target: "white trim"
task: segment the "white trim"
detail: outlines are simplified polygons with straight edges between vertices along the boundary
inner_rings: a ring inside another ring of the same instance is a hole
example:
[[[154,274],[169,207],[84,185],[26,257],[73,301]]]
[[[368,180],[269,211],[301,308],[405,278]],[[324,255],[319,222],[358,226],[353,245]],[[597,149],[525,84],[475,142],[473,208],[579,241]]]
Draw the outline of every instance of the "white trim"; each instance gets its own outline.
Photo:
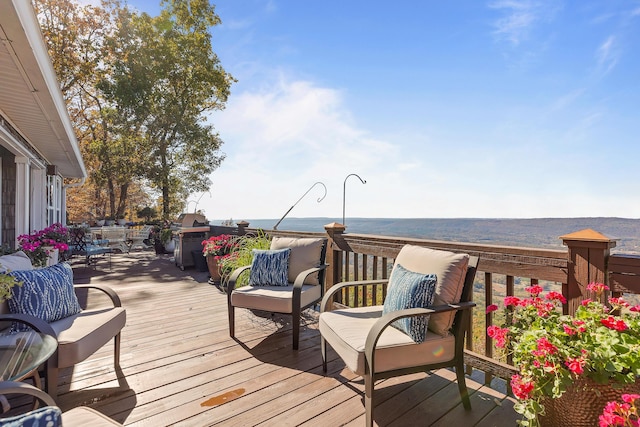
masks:
[[[31,194],[30,205],[31,217],[30,215],[31,222],[29,227],[30,231],[39,230],[45,228],[47,220],[46,217],[46,207],[47,189],[46,182],[47,178],[45,169],[42,169],[31,166]]]
[[[42,37],[40,26],[30,1],[20,0],[13,0],[12,2],[31,47],[48,89],[50,95],[69,140],[75,157],[79,162],[83,177],[87,177],[87,172],[85,167],[77,140],[70,120],[68,111],[60,90],[55,71],[51,62],[46,46]],[[37,92],[34,92],[34,97],[37,98]],[[71,157],[68,153],[66,157]]]
[[[29,158],[23,157],[15,157],[16,169],[16,182],[15,219],[16,247],[18,246],[17,237],[23,234],[28,234],[30,231],[29,227],[30,199],[30,163]]]
[[[4,147],[17,157],[25,157],[30,159],[33,164],[40,168],[46,168],[46,165],[39,159],[21,142],[12,135],[8,130],[1,126],[0,127],[0,141],[2,146]]]

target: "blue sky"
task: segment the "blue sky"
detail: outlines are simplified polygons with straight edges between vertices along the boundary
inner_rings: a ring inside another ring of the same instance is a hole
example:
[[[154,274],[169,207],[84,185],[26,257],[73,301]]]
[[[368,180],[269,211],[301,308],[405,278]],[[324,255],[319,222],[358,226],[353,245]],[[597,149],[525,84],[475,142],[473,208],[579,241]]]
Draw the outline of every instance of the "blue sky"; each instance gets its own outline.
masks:
[[[317,180],[325,184],[329,192],[321,204],[315,201],[324,193],[318,185],[297,204],[288,217],[342,217],[344,181],[348,174],[356,173],[368,182],[364,186],[353,176],[346,181],[346,217],[454,217],[521,218],[595,216],[640,217],[639,179],[640,81],[640,2],[627,0],[567,1],[381,1],[221,0],[214,3],[223,23],[212,30],[214,48],[226,70],[238,79],[225,110],[210,117],[225,143],[222,150],[228,157],[212,176],[211,195],[192,194],[189,209],[202,208],[210,219],[280,218]],[[156,1],[129,0],[129,4],[154,15],[160,9]]]

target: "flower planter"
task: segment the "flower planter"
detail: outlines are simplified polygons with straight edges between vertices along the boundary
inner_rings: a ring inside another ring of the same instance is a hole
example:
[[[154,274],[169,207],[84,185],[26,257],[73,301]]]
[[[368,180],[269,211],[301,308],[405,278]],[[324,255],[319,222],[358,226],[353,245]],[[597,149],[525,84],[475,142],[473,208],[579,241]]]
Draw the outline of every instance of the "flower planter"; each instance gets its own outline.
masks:
[[[213,256],[206,256],[208,270],[211,277],[211,282],[218,284],[221,282],[221,277],[218,264],[218,260]]]
[[[44,247],[48,254],[48,256],[46,266],[51,266],[57,264],[59,260],[59,249],[55,249],[50,246],[46,246],[48,247]]]
[[[634,394],[640,394],[640,382],[629,384],[623,384],[621,389],[611,384],[600,384],[586,377],[578,377],[560,398],[545,398],[543,402],[545,409],[545,416],[538,416],[541,427],[563,427],[567,426],[578,427],[591,427],[599,425],[599,417],[602,413],[605,406],[609,401],[620,400],[620,396],[625,393]]]

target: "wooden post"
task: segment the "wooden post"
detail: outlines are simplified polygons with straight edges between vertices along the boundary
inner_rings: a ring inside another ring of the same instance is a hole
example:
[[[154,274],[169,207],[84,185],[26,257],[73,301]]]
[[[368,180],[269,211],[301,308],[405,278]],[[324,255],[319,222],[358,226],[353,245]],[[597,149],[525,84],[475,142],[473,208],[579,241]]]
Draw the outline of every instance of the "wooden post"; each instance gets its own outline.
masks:
[[[246,228],[248,228],[249,224],[249,222],[245,221],[240,221],[236,223],[236,224],[238,228],[238,235],[241,236],[245,235],[246,233]]]
[[[615,240],[591,229],[586,229],[559,237],[568,248],[568,272],[565,297],[567,298],[566,313],[573,314],[585,298],[594,298],[593,294],[589,296],[586,289],[587,285],[594,282],[608,285],[608,260],[611,248],[616,246]]]
[[[325,279],[325,288],[326,290],[330,289],[333,285],[342,281],[342,271],[343,267],[342,262],[342,251],[340,248],[344,246],[343,234],[346,228],[344,225],[334,222],[324,226],[325,229],[328,235],[328,241],[326,261],[328,270]]]

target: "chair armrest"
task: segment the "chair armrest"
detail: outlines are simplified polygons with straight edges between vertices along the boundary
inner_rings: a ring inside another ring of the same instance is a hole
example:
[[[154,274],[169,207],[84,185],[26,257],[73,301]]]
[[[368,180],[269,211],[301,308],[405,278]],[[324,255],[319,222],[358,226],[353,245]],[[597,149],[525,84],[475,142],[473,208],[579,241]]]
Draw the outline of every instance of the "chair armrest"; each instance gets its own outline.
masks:
[[[329,302],[333,302],[333,296],[340,290],[349,287],[355,287],[371,285],[384,284],[388,283],[388,279],[378,279],[376,280],[353,281],[349,282],[341,282],[334,285],[326,292],[322,300],[320,307],[320,313],[324,312],[326,307]]]
[[[230,296],[233,290],[235,289],[236,283],[240,275],[252,267],[249,265],[240,267],[233,271],[227,283],[227,294]]]
[[[301,288],[304,283],[304,281],[308,276],[312,274],[320,271],[326,269],[327,265],[328,264],[324,264],[317,267],[314,267],[303,271],[299,273],[296,277],[294,284],[294,289],[299,288]]]
[[[41,390],[29,384],[20,382],[8,381],[0,381],[0,394],[24,394],[32,396],[37,398],[47,406],[57,406],[54,400],[48,394]]]
[[[78,285],[74,285],[74,289],[95,289],[100,291],[106,294],[111,300],[115,307],[120,307],[122,306],[120,298],[114,290],[106,286],[102,285],[80,284],[76,284]]]
[[[29,326],[35,330],[40,332],[51,336],[57,339],[56,334],[50,325],[45,321],[37,317],[27,314],[8,313],[0,315],[0,321],[17,321],[25,324]]]
[[[385,314],[376,321],[369,331],[365,343],[365,369],[369,368],[372,373],[374,372],[374,362],[375,348],[380,337],[386,328],[392,323],[401,318],[422,316],[452,311],[469,310],[477,305],[473,302],[469,301],[456,304],[448,304],[436,306],[431,306],[427,308],[413,308],[395,311]]]

